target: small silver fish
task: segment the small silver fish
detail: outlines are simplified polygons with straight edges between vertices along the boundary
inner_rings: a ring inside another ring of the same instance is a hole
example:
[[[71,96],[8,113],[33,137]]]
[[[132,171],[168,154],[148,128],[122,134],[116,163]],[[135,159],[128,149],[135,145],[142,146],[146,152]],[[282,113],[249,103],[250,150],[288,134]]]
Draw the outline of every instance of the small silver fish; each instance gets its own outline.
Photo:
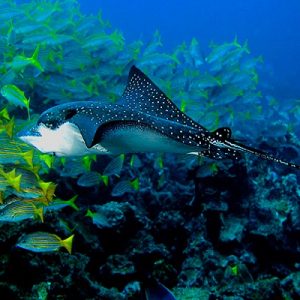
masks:
[[[139,188],[139,180],[137,177],[136,179],[129,181],[131,180],[123,180],[117,183],[112,190],[111,194],[113,195],[111,196],[121,196],[126,193],[129,192],[136,190],[136,192]]]
[[[105,168],[103,172],[103,175],[108,176],[114,175],[119,176],[121,172],[123,165],[125,157],[125,156],[123,153],[112,160]]]
[[[62,209],[68,206],[73,208],[74,210],[79,211],[79,207],[77,206],[75,202],[78,197],[78,195],[75,195],[75,196],[68,200],[64,200],[57,198],[52,201],[47,205],[43,205],[44,209],[45,212],[50,211],[54,211]]]
[[[91,218],[93,223],[94,224],[101,228],[107,228],[111,227],[106,216],[102,213],[97,211],[98,212],[92,212],[89,208],[85,216]]]

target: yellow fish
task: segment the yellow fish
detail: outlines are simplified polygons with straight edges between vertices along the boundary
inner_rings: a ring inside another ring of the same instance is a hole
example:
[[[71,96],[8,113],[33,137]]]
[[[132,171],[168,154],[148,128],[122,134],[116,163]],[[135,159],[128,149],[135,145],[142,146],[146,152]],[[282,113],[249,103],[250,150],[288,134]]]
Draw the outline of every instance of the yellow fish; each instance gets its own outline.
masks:
[[[9,185],[15,189],[16,191],[20,191],[20,187],[21,179],[22,175],[16,175],[16,169],[14,169],[6,173],[0,166],[0,175],[2,175],[6,180],[8,184]]]
[[[16,86],[12,84],[6,84],[8,85],[4,85],[1,89],[1,92],[2,96],[8,100],[8,102],[15,105],[16,106],[25,107],[27,110],[28,115],[28,119],[30,119],[30,113],[29,108],[30,98],[27,99],[23,91]]]
[[[34,252],[52,252],[57,251],[62,247],[66,248],[69,253],[71,254],[74,235],[75,234],[71,235],[68,239],[63,240],[58,236],[57,235],[45,232],[34,232],[36,233],[29,234],[22,237],[21,238],[16,245],[18,247]]]
[[[28,66],[33,66],[39,70],[41,72],[45,71],[44,70],[38,59],[39,52],[40,48],[40,46],[38,45],[35,50],[32,56],[31,57],[27,57],[23,55],[19,55],[15,56],[11,62],[6,65],[16,72],[20,71],[22,71]]]
[[[38,208],[32,201],[24,200],[14,200],[7,203],[3,203],[5,204],[0,205],[0,221],[7,222],[17,222],[22,221],[26,219],[33,219],[38,217],[39,218],[43,221],[43,207]]]

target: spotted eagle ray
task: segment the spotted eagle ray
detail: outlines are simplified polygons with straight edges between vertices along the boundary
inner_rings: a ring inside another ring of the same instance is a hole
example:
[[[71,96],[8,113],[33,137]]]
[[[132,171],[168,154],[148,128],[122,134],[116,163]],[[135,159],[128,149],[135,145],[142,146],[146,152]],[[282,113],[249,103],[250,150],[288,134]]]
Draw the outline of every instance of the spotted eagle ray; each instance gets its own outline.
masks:
[[[120,101],[116,104],[104,104],[99,101],[84,101],[72,102],[55,106],[42,113],[35,126],[30,129],[19,132],[19,138],[45,153],[51,153],[58,156],[79,156],[89,154],[111,154],[153,152],[163,152],[193,154],[216,159],[240,159],[242,152],[250,153],[259,157],[299,169],[299,165],[274,157],[264,152],[242,144],[231,138],[231,129],[224,127],[211,132],[182,112],[144,73],[134,66],[132,66],[129,73],[128,82]]]

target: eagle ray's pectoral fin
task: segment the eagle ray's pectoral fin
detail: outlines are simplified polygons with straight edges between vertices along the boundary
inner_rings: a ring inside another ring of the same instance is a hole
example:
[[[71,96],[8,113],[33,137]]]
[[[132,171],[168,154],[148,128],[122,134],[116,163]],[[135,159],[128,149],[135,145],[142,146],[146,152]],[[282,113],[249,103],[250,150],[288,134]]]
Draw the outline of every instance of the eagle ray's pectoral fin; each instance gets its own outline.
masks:
[[[96,144],[95,139],[95,137],[99,128],[100,128],[102,124],[97,122],[91,117],[88,115],[75,115],[72,119],[72,121],[78,128],[81,134],[85,144],[87,148],[91,148],[92,147]]]
[[[122,148],[128,144],[128,139],[132,139],[134,135],[133,128],[142,128],[143,124],[133,120],[116,120],[105,122],[96,126],[86,134],[88,144],[87,147],[92,147],[97,144],[101,144],[105,148],[111,149],[116,147],[117,148]],[[123,153],[122,151],[119,153]]]

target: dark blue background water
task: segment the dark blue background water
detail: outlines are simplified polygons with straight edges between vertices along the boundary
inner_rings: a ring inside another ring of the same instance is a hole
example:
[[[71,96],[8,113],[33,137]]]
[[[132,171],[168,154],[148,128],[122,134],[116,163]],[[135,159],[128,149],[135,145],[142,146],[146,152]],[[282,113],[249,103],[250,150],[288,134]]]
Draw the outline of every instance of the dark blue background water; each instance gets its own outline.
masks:
[[[82,11],[89,13],[97,13],[100,8],[103,12],[103,16],[111,22],[113,26],[119,28],[129,41],[138,39],[149,40],[156,29],[161,32],[165,47],[170,50],[183,41],[190,41],[192,37],[196,37],[205,50],[211,41],[221,43],[232,40],[236,36],[241,40],[248,40],[250,49],[255,56],[263,55],[265,63],[265,75],[262,79],[266,85],[274,88],[273,95],[281,98],[294,97],[300,97],[300,86],[299,82],[300,74],[300,0],[184,0],[132,0],[128,1],[112,0],[80,0]]]

